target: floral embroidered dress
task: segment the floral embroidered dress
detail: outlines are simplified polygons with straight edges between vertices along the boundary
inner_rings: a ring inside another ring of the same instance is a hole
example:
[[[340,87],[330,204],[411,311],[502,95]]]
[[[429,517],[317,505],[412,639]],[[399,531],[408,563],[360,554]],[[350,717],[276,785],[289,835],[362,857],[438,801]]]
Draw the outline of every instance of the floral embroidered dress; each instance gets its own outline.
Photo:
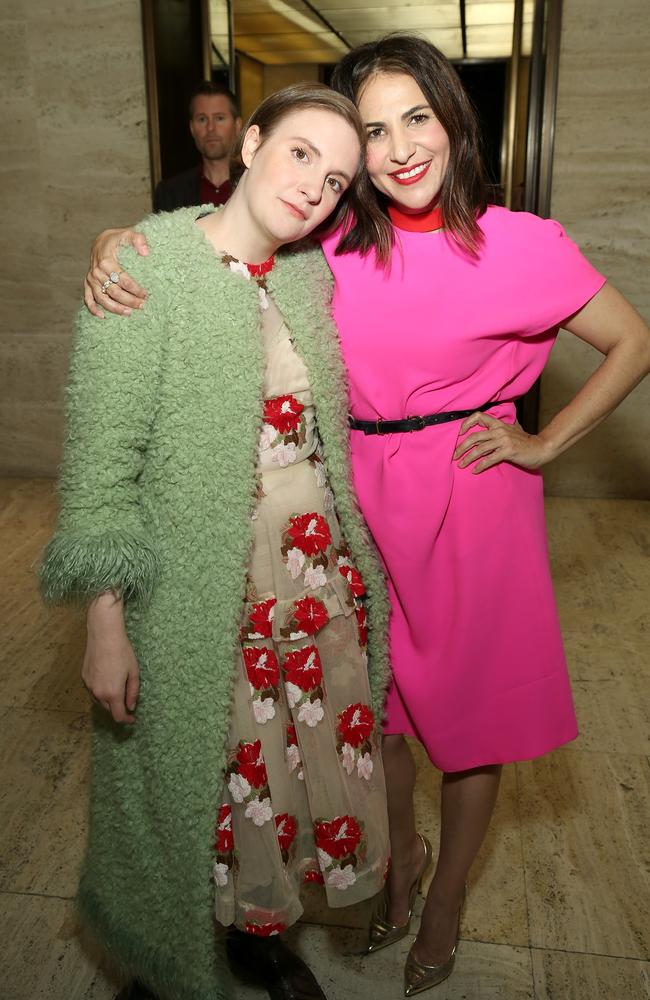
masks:
[[[216,827],[214,873],[217,921],[262,935],[281,932],[301,915],[300,888],[304,882],[324,883],[329,906],[345,906],[374,895],[383,886],[389,855],[384,778],[367,674],[364,586],[342,539],[322,457],[306,367],[296,352],[281,314],[267,294],[263,275],[252,279],[245,265],[224,254],[222,262],[260,286],[261,325],[266,355],[264,422],[259,442],[258,501],[253,515],[254,541],[241,632],[225,778]]]

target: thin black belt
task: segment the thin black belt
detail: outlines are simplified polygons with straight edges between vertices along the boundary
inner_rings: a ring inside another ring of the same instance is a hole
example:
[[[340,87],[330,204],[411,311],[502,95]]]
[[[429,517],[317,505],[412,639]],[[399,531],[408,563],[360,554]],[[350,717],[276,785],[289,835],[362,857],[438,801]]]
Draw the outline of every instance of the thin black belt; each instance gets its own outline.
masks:
[[[467,410],[450,411],[422,416],[414,416],[399,420],[384,420],[380,417],[375,421],[358,420],[349,416],[349,425],[351,429],[363,431],[365,435],[378,434],[387,434],[409,432],[422,430],[426,427],[453,421],[462,420],[476,412],[482,412],[499,404],[504,401],[493,401]]]

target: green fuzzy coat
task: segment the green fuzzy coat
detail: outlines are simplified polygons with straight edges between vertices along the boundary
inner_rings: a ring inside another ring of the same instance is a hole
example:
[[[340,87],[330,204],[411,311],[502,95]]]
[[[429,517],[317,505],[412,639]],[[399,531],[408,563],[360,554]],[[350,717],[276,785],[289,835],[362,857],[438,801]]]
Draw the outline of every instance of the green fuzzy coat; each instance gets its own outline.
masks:
[[[212,876],[214,830],[222,779],[238,634],[252,534],[257,442],[262,420],[263,355],[257,286],[223,267],[195,221],[196,208],[148,218],[141,226],[151,248],[148,258],[125,251],[123,264],[150,293],[145,308],[126,320],[109,314],[102,323],[83,310],[78,317],[68,392],[68,431],[60,487],[60,519],[42,564],[42,590],[48,601],[87,600],[112,587],[125,594],[128,632],[141,668],[141,691],[134,728],[116,726],[104,712],[95,712],[90,838],[79,891],[81,914],[125,973],[135,974],[163,997],[178,1000],[214,1000],[231,995],[231,983],[215,930]],[[332,278],[319,248],[281,253],[267,283],[308,368],[328,471],[344,535],[367,586],[371,683],[376,714],[380,718],[387,677],[387,602],[383,578],[351,489],[347,435],[347,394],[336,330],[330,317]]]

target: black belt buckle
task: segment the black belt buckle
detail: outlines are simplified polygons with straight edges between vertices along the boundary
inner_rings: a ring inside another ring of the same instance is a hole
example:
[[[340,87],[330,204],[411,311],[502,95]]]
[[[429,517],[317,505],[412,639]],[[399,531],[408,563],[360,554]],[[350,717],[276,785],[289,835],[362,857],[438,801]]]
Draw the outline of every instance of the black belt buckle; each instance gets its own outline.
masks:
[[[419,431],[424,429],[427,425],[423,416],[421,415],[417,415],[415,416],[411,416],[406,419],[409,421],[413,421],[416,425],[410,428],[409,427],[409,431]]]

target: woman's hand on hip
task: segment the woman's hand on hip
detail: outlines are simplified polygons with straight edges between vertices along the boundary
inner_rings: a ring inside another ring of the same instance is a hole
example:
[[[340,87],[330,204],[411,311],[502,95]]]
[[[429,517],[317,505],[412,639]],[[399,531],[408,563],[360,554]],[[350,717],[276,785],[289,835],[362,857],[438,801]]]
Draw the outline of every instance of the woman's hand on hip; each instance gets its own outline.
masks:
[[[550,445],[537,435],[526,433],[519,423],[509,424],[486,413],[476,412],[466,419],[461,426],[460,434],[466,434],[473,426],[482,428],[471,434],[456,446],[453,457],[458,463],[459,468],[465,468],[473,465],[472,473],[477,474],[502,462],[507,462],[528,469],[536,469],[553,458]]]
[[[111,594],[103,594],[92,603],[88,610],[88,636],[82,670],[82,681],[94,700],[109,712],[117,723],[135,723],[134,713],[138,698],[140,683],[139,666],[124,627],[122,601]]]
[[[146,256],[149,250],[145,235],[132,229],[113,229],[103,231],[95,240],[91,249],[90,268],[84,280],[84,302],[89,311],[99,319],[105,318],[102,310],[121,315],[130,315],[134,309],[142,308],[147,295],[146,291],[121,268],[117,255],[120,247],[131,246],[142,256]]]

